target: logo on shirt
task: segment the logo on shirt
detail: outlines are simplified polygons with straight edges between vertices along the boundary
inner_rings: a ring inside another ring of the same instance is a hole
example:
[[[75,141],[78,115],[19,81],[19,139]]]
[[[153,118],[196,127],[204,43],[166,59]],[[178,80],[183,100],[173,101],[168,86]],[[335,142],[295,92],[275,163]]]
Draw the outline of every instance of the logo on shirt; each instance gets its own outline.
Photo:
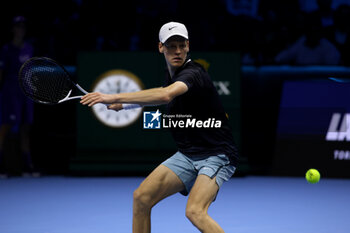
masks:
[[[143,112],[143,128],[146,129],[160,129],[161,127],[161,117],[162,113],[158,112],[160,111],[158,109],[155,113],[155,111],[151,111],[147,112],[148,111]]]

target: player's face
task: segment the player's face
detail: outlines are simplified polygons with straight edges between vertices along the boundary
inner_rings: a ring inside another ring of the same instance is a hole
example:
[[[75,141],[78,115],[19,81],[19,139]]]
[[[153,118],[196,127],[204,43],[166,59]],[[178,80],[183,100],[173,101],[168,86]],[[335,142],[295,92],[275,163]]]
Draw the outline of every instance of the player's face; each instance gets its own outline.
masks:
[[[167,40],[164,44],[160,43],[159,46],[159,51],[164,54],[167,64],[173,68],[177,68],[182,66],[184,63],[186,58],[189,51],[189,42],[181,37],[181,38],[174,37]]]

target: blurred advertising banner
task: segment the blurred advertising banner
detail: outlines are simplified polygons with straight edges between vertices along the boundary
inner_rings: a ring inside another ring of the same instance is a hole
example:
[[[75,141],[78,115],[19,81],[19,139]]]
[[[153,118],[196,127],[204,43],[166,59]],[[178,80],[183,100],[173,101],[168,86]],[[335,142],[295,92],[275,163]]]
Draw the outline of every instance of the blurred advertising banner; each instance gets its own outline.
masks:
[[[318,79],[308,80],[284,81],[282,90],[277,129],[274,166],[274,173],[284,175],[297,175],[304,174],[308,168],[315,168],[319,170],[324,177],[350,177],[350,83],[340,83],[325,79],[319,80]]]

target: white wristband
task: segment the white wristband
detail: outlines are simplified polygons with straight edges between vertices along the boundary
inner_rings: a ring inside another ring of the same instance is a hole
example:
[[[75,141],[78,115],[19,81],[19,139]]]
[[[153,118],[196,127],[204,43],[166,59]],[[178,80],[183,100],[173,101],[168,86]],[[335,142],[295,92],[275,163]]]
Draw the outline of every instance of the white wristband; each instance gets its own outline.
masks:
[[[122,104],[124,110],[127,110],[136,108],[140,108],[141,106],[137,104]]]

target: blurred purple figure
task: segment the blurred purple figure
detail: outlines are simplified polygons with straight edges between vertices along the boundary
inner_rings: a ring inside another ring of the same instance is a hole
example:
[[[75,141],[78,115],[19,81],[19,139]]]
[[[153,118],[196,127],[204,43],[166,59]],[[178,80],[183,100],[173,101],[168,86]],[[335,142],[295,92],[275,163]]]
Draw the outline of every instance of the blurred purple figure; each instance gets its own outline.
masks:
[[[30,127],[33,121],[33,103],[23,95],[20,89],[18,81],[18,73],[21,66],[25,61],[33,56],[33,49],[32,45],[25,41],[26,29],[26,19],[22,16],[17,16],[13,18],[12,27],[13,38],[8,44],[4,45],[0,52],[0,109],[1,116],[0,133],[0,177],[7,177],[4,162],[4,143],[6,138],[14,127],[18,127],[20,136],[20,147],[22,155],[24,159],[24,170],[22,171],[33,173],[33,166],[30,151],[30,144],[29,137]]]

